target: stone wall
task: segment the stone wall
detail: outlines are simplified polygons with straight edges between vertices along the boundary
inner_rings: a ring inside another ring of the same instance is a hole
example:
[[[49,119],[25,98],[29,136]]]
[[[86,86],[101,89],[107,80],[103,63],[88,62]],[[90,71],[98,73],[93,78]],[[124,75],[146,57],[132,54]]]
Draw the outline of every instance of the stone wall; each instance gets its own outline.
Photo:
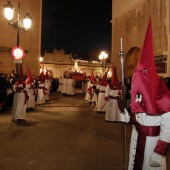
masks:
[[[30,67],[32,74],[38,75],[39,73],[39,59],[40,55],[41,35],[41,28],[42,6],[42,0],[26,0],[22,1],[18,0],[12,0],[11,3],[15,8],[14,16],[14,20],[18,19],[17,18],[18,10],[18,4],[20,1],[21,15],[21,19],[24,19],[23,18],[27,12],[29,13],[32,18],[32,25],[29,31],[25,33],[26,32],[20,32],[19,44],[23,49],[27,51],[23,60],[23,69],[25,74],[27,69],[27,65]],[[8,23],[5,17],[3,12],[4,8],[3,5],[7,3],[7,0],[1,0],[0,3],[0,21],[1,25],[0,30],[0,70],[1,71],[5,73],[11,72],[11,70],[15,70],[16,66],[13,59],[11,55],[11,49],[17,45],[17,30],[14,30],[14,28],[8,25]]]
[[[119,76],[121,76],[120,58],[119,54],[120,48],[120,38],[124,39],[123,40],[123,43],[124,59],[128,51],[134,47],[138,47],[142,50],[142,47],[145,35],[149,21],[150,17],[152,18],[153,33],[154,47],[154,55],[156,56],[164,54],[166,54],[168,49],[168,43],[167,20],[167,1],[165,0],[143,0],[139,1],[134,1],[133,6],[131,3],[131,6],[120,14],[116,16],[114,12],[113,11],[112,22],[112,62],[115,63],[118,73]],[[113,6],[116,6],[117,1],[113,0],[112,0],[113,4]],[[169,74],[168,71],[163,75],[167,76]],[[124,1],[124,2],[127,0],[121,0],[121,2]]]

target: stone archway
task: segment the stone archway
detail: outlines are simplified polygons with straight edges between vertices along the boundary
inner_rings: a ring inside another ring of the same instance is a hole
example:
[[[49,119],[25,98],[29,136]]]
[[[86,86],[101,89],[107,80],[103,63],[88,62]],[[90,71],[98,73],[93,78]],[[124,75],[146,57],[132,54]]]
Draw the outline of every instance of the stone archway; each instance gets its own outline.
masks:
[[[141,49],[137,47],[134,47],[130,49],[127,53],[125,57],[125,77],[132,77],[137,64],[139,58],[141,53]]]

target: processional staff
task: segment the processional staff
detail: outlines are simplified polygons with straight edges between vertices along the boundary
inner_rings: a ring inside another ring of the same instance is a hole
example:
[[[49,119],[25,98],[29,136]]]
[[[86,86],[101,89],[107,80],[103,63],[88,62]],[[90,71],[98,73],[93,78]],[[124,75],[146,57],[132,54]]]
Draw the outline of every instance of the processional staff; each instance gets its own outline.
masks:
[[[121,46],[119,54],[120,56],[121,66],[122,80],[122,85],[121,83],[122,87],[122,112],[124,112],[125,104],[125,91],[124,76],[124,61],[123,56],[124,56],[122,44],[122,37],[120,40],[120,48]],[[126,170],[126,124],[127,123],[123,122],[123,128],[124,142],[124,164],[123,166],[124,170]]]

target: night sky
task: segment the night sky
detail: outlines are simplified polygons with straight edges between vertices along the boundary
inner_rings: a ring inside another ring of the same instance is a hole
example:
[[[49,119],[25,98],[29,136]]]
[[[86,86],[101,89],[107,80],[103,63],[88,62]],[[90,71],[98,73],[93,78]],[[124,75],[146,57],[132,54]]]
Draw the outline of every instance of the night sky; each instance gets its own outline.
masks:
[[[60,49],[64,49],[67,53],[71,53],[76,56],[80,56],[86,53],[91,50],[104,50],[110,53],[111,45],[111,22],[110,24],[112,10],[111,3],[112,0],[82,0],[84,1],[78,0],[43,0],[42,23],[42,35],[41,52],[43,56],[44,51],[52,52],[53,48]]]

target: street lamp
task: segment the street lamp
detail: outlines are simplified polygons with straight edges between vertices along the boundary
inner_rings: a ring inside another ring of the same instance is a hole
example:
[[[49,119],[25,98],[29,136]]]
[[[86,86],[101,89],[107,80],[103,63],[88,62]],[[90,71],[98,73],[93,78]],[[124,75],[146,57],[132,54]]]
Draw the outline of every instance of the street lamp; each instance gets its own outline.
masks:
[[[105,74],[106,70],[106,60],[108,56],[108,54],[104,51],[102,51],[99,56],[99,59],[103,61],[103,76]]]
[[[43,57],[40,57],[39,60],[41,63],[43,61]]]
[[[14,13],[14,9],[15,9],[13,5],[12,5],[10,0],[7,1],[7,4],[4,5],[4,13],[5,17],[8,21],[8,24],[14,28],[15,29],[17,29],[17,45],[18,47],[20,43],[19,42],[19,36],[20,38],[19,33],[20,31],[24,32],[28,32],[26,31],[31,27],[31,23],[32,21],[30,15],[29,17],[29,13],[26,13],[26,15],[23,20],[23,22],[21,22],[20,13],[20,3],[18,3],[18,15],[16,20],[12,21]],[[17,62],[16,64],[16,72],[18,75],[19,71],[19,66]]]

